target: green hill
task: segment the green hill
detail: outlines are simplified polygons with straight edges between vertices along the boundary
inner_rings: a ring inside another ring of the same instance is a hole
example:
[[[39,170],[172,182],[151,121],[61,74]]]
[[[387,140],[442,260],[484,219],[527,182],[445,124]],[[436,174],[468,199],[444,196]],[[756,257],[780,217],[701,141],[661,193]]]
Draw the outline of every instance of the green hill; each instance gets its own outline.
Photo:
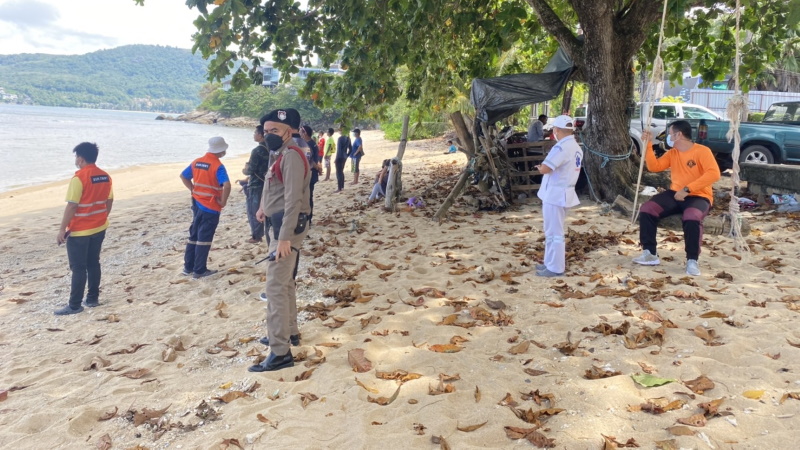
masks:
[[[0,55],[0,85],[7,93],[19,95],[20,100],[38,105],[174,112],[183,112],[191,110],[201,102],[198,96],[201,87],[206,81],[207,61],[185,49],[145,45],[131,45],[80,55],[17,54],[13,55]]]

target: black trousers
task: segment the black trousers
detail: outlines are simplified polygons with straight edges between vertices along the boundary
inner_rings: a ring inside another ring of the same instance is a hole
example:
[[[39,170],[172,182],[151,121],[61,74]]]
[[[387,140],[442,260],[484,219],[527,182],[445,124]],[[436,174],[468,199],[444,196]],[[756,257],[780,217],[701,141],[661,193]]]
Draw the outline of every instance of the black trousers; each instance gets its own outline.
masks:
[[[86,295],[87,302],[97,302],[99,297],[99,287],[101,279],[101,269],[99,257],[106,231],[104,230],[93,235],[76,237],[70,236],[67,240],[66,245],[70,268],[72,272],[71,288],[69,300],[69,306],[73,309],[80,308],[88,280],[88,291]]]
[[[687,260],[691,259],[698,260],[703,236],[703,220],[710,210],[710,203],[706,198],[688,195],[684,201],[678,201],[674,199],[675,191],[668,190],[658,194],[642,205],[639,216],[640,230],[640,242],[644,250],[650,251],[653,255],[657,254],[657,244],[656,240],[657,226],[660,219],[677,213],[682,213],[685,249]]]
[[[344,175],[344,171],[346,159],[336,159],[335,164],[337,183],[338,190],[342,190],[344,188],[345,180]]]
[[[184,261],[184,268],[186,272],[191,273],[201,274],[207,271],[207,261],[214,235],[220,219],[220,214],[216,214],[204,211],[198,208],[193,200],[192,209],[194,213],[193,220],[189,230],[189,238],[186,247]]]

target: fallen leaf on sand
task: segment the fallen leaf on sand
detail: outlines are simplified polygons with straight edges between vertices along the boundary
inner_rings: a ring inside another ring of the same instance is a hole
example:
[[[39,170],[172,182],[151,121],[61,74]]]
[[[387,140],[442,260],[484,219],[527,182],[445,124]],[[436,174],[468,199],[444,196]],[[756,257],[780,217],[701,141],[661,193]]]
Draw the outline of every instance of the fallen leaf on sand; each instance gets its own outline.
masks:
[[[429,350],[436,352],[443,353],[454,353],[458,352],[464,348],[457,345],[451,344],[437,344],[429,346]]]
[[[380,379],[394,380],[399,381],[402,383],[412,380],[421,378],[423,375],[416,373],[412,373],[402,370],[396,370],[392,372],[386,372],[376,371],[376,377]]]
[[[104,434],[99,440],[96,445],[97,450],[108,450],[112,448],[112,440],[111,438],[108,434]]]
[[[531,376],[538,376],[543,375],[549,373],[546,371],[539,370],[528,368],[527,368],[523,371],[527,374]]]
[[[678,380],[666,378],[662,378],[647,374],[634,374],[630,376],[634,381],[642,386],[647,387],[651,387],[660,386],[677,381]]]
[[[526,340],[523,341],[516,345],[511,347],[508,351],[509,354],[516,355],[521,354],[527,352],[530,346],[530,341]]]
[[[223,442],[218,446],[223,450],[229,449],[228,448],[233,445],[243,450],[245,450],[244,449],[239,442],[238,439],[230,438],[232,439],[223,439]]]
[[[701,376],[695,379],[683,382],[686,387],[687,387],[695,393],[702,395],[705,391],[713,389],[715,386],[714,382],[705,376]]]
[[[668,440],[656,441],[655,444],[657,450],[679,450],[679,445],[675,439],[670,439]]]
[[[696,414],[686,418],[682,418],[677,420],[677,422],[686,425],[697,427],[704,427],[707,422],[706,417],[702,414]]]
[[[302,406],[304,410],[305,409],[309,403],[318,400],[319,398],[315,395],[311,393],[306,392],[304,393],[300,393]]]
[[[104,421],[109,420],[113,418],[117,415],[118,409],[118,407],[114,407],[114,411],[108,411],[101,415],[98,419],[98,421]]]
[[[800,400],[800,392],[792,392],[788,393],[784,393],[779,402],[781,404],[783,404],[786,400],[790,398],[793,399]]]
[[[464,432],[469,432],[474,431],[482,427],[487,423],[489,422],[483,422],[483,423],[464,427],[458,426],[457,427],[458,430]]]
[[[708,312],[704,313],[699,316],[701,318],[726,318],[729,316],[728,315],[719,311],[713,310]]]
[[[348,361],[351,366],[355,372],[363,373],[368,371],[372,369],[372,365],[371,361],[367,359],[364,355],[364,349],[356,348],[348,351]]]
[[[603,450],[612,450],[620,448],[636,448],[640,447],[638,443],[637,444],[634,438],[629,439],[624,443],[620,442],[616,440],[616,437],[603,435],[601,434],[604,440],[604,445]]]
[[[487,299],[483,301],[485,301],[486,305],[493,309],[497,310],[504,309],[507,307],[505,303],[499,300],[493,300]]]
[[[750,399],[758,400],[764,395],[765,391],[763,390],[748,390],[743,393],[743,397]]]
[[[475,388],[474,396],[475,400],[476,403],[480,402],[481,398],[481,393],[477,385]],[[789,395],[787,394],[786,394],[787,396]]]
[[[229,403],[239,398],[248,397],[248,394],[241,391],[231,391],[220,397],[212,397],[213,400],[221,401],[225,403]]]
[[[373,403],[380,404],[378,405],[384,406],[388,405],[395,401],[399,393],[399,391],[402,386],[402,384],[397,387],[397,388],[393,395],[389,398],[383,397],[374,398],[370,396],[367,397],[367,401]]]
[[[422,296],[422,295],[434,298],[442,298],[446,297],[446,293],[438,289],[431,287],[426,287],[418,289],[410,289],[411,295],[415,297]]]
[[[371,393],[376,394],[380,392],[377,389],[368,387],[363,383],[356,378],[355,379],[355,380],[358,386],[362,387],[362,388]]]
[[[614,376],[623,375],[620,371],[607,370],[596,366],[592,366],[592,368],[585,371],[584,378],[591,380],[613,377]]]
[[[451,450],[451,448],[443,436],[431,436],[431,443],[435,445],[439,445],[440,450]]]
[[[541,427],[537,426],[532,428],[525,428],[506,426],[504,429],[508,438],[514,440],[525,439],[538,448],[554,448],[556,445],[554,439],[548,438],[537,430]]]
[[[677,436],[692,436],[696,434],[696,432],[690,428],[685,426],[673,426],[666,429],[670,434]]]
[[[138,369],[133,369],[120,374],[120,376],[125,377],[132,379],[139,379],[149,374],[152,371],[149,369],[142,368]]]

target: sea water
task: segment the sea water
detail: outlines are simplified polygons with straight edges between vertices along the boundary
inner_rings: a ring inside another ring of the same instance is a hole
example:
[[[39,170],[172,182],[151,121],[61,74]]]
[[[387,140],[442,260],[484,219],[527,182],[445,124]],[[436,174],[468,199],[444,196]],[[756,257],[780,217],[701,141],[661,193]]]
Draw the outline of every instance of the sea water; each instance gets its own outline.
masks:
[[[194,159],[203,155],[208,147],[207,142],[210,137],[223,136],[229,145],[228,157],[249,153],[254,146],[252,129],[233,128],[216,125],[204,125],[155,119],[159,113],[0,104],[0,192],[37,184],[68,179],[75,172],[73,148],[78,144],[86,141],[96,143],[100,150],[97,165],[106,170],[160,163],[189,163]],[[229,173],[240,173],[241,167],[228,167]]]

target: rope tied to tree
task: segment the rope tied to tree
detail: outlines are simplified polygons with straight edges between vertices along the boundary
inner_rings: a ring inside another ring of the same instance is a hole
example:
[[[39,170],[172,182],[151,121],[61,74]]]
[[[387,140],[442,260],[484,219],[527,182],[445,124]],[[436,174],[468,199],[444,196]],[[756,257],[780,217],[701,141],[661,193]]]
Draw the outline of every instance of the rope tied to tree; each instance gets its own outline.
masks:
[[[634,146],[632,141],[628,151],[628,152],[622,155],[615,155],[603,153],[592,149],[584,144],[584,148],[585,148],[591,153],[602,158],[602,162],[599,167],[601,168],[605,168],[609,161],[622,161],[629,158],[632,155]],[[585,142],[583,139],[581,132],[581,141]]]
[[[643,125],[642,131],[649,130],[652,122],[652,114],[655,100],[661,97],[663,93],[664,63],[660,55],[662,48],[664,37],[664,31],[668,2],[664,0],[660,29],[659,40],[655,58],[653,64],[650,82],[647,89],[648,96],[646,121]],[[637,209],[638,199],[645,162],[645,158],[646,148],[642,148],[640,162],[633,206],[631,213],[631,225],[635,222],[637,215]],[[648,142],[643,142],[643,147],[647,146]]]
[[[734,241],[734,247],[736,251],[749,255],[750,249],[741,231],[741,223],[739,199],[736,195],[736,191],[740,184],[740,179],[739,175],[740,169],[739,163],[741,139],[739,129],[742,121],[746,121],[749,113],[748,100],[746,95],[741,92],[739,81],[739,74],[741,61],[740,22],[742,11],[740,0],[736,0],[736,7],[735,45],[736,51],[734,76],[734,89],[737,93],[729,99],[726,111],[730,122],[730,127],[726,135],[728,142],[733,141],[731,187],[730,195],[729,212],[731,223],[730,235]]]

